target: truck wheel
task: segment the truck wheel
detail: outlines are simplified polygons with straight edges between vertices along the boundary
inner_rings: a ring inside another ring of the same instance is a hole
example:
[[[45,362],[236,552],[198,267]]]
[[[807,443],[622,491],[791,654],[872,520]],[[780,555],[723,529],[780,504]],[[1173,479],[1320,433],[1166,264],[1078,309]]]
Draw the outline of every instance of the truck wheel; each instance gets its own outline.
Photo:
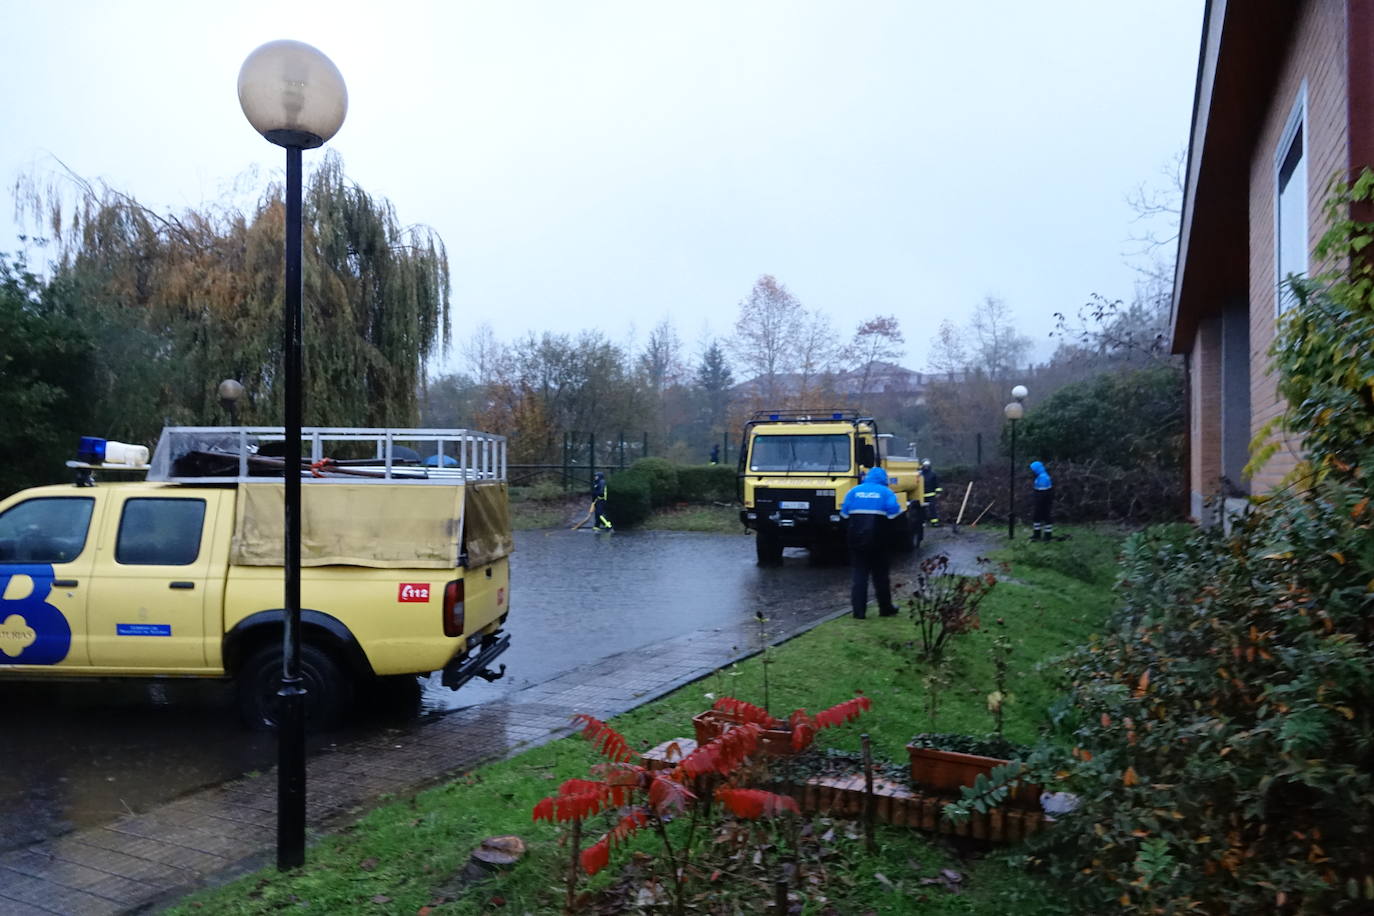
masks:
[[[924,512],[922,508],[918,506],[913,511],[909,509],[907,514],[909,517],[909,523],[911,530],[910,549],[914,550],[920,547],[924,538]]]
[[[312,731],[327,731],[337,727],[350,707],[353,695],[353,682],[330,654],[315,645],[301,645],[301,674],[306,691],[305,706],[306,729]],[[268,645],[260,648],[249,657],[240,670],[237,681],[238,705],[245,724],[253,730],[271,730],[277,727],[282,651],[279,645]]]
[[[756,550],[757,564],[761,566],[781,564],[782,559],[782,546],[779,540],[774,536],[759,532],[756,538]]]

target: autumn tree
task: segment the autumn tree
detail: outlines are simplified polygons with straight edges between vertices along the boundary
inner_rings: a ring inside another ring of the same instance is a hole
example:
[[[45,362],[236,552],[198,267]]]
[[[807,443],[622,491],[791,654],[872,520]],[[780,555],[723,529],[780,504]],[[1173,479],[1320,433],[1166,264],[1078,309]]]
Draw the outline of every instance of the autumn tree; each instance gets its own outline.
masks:
[[[108,186],[63,174],[45,179],[32,175],[18,183],[17,204],[22,217],[43,227],[54,253],[50,290],[92,334],[93,427],[108,436],[138,442],[154,441],[163,423],[216,424],[225,421],[214,390],[222,378],[237,377],[247,389],[239,414],[247,423],[279,423],[284,229],[283,188],[276,181],[248,208],[229,200],[178,212],[161,213]],[[402,227],[390,202],[367,193],[346,177],[340,157],[330,151],[309,174],[304,188],[304,412],[306,425],[407,426],[417,421],[419,388],[430,361],[447,347],[449,296],[447,256],[439,236],[422,227]]]
[[[828,314],[820,310],[803,310],[799,313],[796,331],[796,385],[790,396],[775,406],[781,406],[783,402],[795,408],[822,407],[833,395],[833,375],[841,352],[837,344],[833,323]]]
[[[739,315],[735,324],[735,336],[731,346],[737,364],[759,383],[758,395],[764,403],[775,404],[787,393],[783,378],[797,368],[798,330],[805,316],[802,304],[773,276],[764,274],[756,281],[748,298],[739,303]]]
[[[859,323],[850,341],[843,351],[843,357],[853,370],[855,383],[852,389],[857,398],[857,406],[862,407],[878,374],[882,372],[881,363],[893,363],[903,355],[905,341],[896,317],[879,315]]]
[[[936,376],[928,386],[926,398],[931,434],[921,447],[942,462],[969,462],[975,459],[980,435],[989,452],[998,440],[1003,420],[1002,410],[1013,384],[1029,380],[1027,364],[1032,343],[1017,327],[1010,309],[1003,300],[988,295],[975,308],[968,323],[960,327],[947,320],[938,327],[929,362]]]

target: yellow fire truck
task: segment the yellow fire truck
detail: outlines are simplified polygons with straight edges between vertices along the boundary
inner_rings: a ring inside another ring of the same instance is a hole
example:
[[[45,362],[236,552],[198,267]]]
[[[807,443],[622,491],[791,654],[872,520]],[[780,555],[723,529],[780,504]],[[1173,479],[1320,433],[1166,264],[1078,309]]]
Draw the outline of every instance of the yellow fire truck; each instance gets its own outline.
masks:
[[[241,712],[251,727],[273,726],[282,652],[284,458],[282,428],[184,427],[165,429],[149,466],[146,449],[83,439],[84,461],[68,462],[77,472],[77,484],[26,489],[0,502],[0,680],[74,677],[171,677],[236,678]],[[507,499],[505,439],[467,430],[306,428],[303,433],[302,489],[301,656],[307,719],[315,729],[338,723],[355,692],[377,678],[443,671],[443,683],[455,690],[474,676],[499,677],[487,668],[510,644],[501,630],[509,612],[509,556],[513,547]],[[119,470],[147,473],[144,482],[96,482],[94,473]],[[429,460],[402,458],[411,446],[434,452]]]
[[[805,547],[814,551],[838,546],[842,541],[842,522],[838,511],[847,492],[861,482],[865,473],[874,466],[883,468],[903,510],[897,531],[897,545],[911,551],[922,541],[924,488],[918,459],[889,455],[890,434],[880,434],[876,420],[850,411],[790,411],[757,411],[744,428],[738,471],[742,523],[756,534],[757,559],[760,565],[779,563],[784,546]]]

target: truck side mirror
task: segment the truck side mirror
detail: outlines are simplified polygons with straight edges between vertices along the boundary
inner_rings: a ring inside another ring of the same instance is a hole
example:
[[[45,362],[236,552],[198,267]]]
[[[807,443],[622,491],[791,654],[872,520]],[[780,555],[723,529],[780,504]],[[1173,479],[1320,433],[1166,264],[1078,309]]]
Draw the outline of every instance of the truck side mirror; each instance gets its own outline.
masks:
[[[876,466],[874,444],[866,442],[861,442],[858,447],[858,463],[863,466],[871,468]]]

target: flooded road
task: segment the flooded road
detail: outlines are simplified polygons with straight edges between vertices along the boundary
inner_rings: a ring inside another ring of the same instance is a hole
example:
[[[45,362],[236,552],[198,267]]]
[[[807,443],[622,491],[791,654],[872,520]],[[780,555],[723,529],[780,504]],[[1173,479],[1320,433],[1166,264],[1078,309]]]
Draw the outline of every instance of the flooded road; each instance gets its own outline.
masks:
[[[676,532],[624,532],[610,535],[556,530],[518,532],[512,561],[511,648],[502,658],[508,676],[492,685],[478,680],[453,693],[431,679],[412,692],[369,704],[348,730],[310,738],[313,752],[387,730],[406,731],[426,716],[490,701],[604,657],[698,630],[722,632],[742,646],[757,642],[756,610],[764,612],[771,632],[781,632],[847,604],[849,570],[843,565],[812,565],[804,551],[787,551],[782,567],[756,567],[752,541],[746,536]],[[275,739],[247,731],[238,724],[228,683],[185,681],[108,681],[58,684],[0,684],[5,720],[0,750],[0,849],[16,848],[72,829],[106,823],[129,812],[140,812],[188,792],[275,765]],[[903,579],[902,562],[894,568],[894,585]]]

